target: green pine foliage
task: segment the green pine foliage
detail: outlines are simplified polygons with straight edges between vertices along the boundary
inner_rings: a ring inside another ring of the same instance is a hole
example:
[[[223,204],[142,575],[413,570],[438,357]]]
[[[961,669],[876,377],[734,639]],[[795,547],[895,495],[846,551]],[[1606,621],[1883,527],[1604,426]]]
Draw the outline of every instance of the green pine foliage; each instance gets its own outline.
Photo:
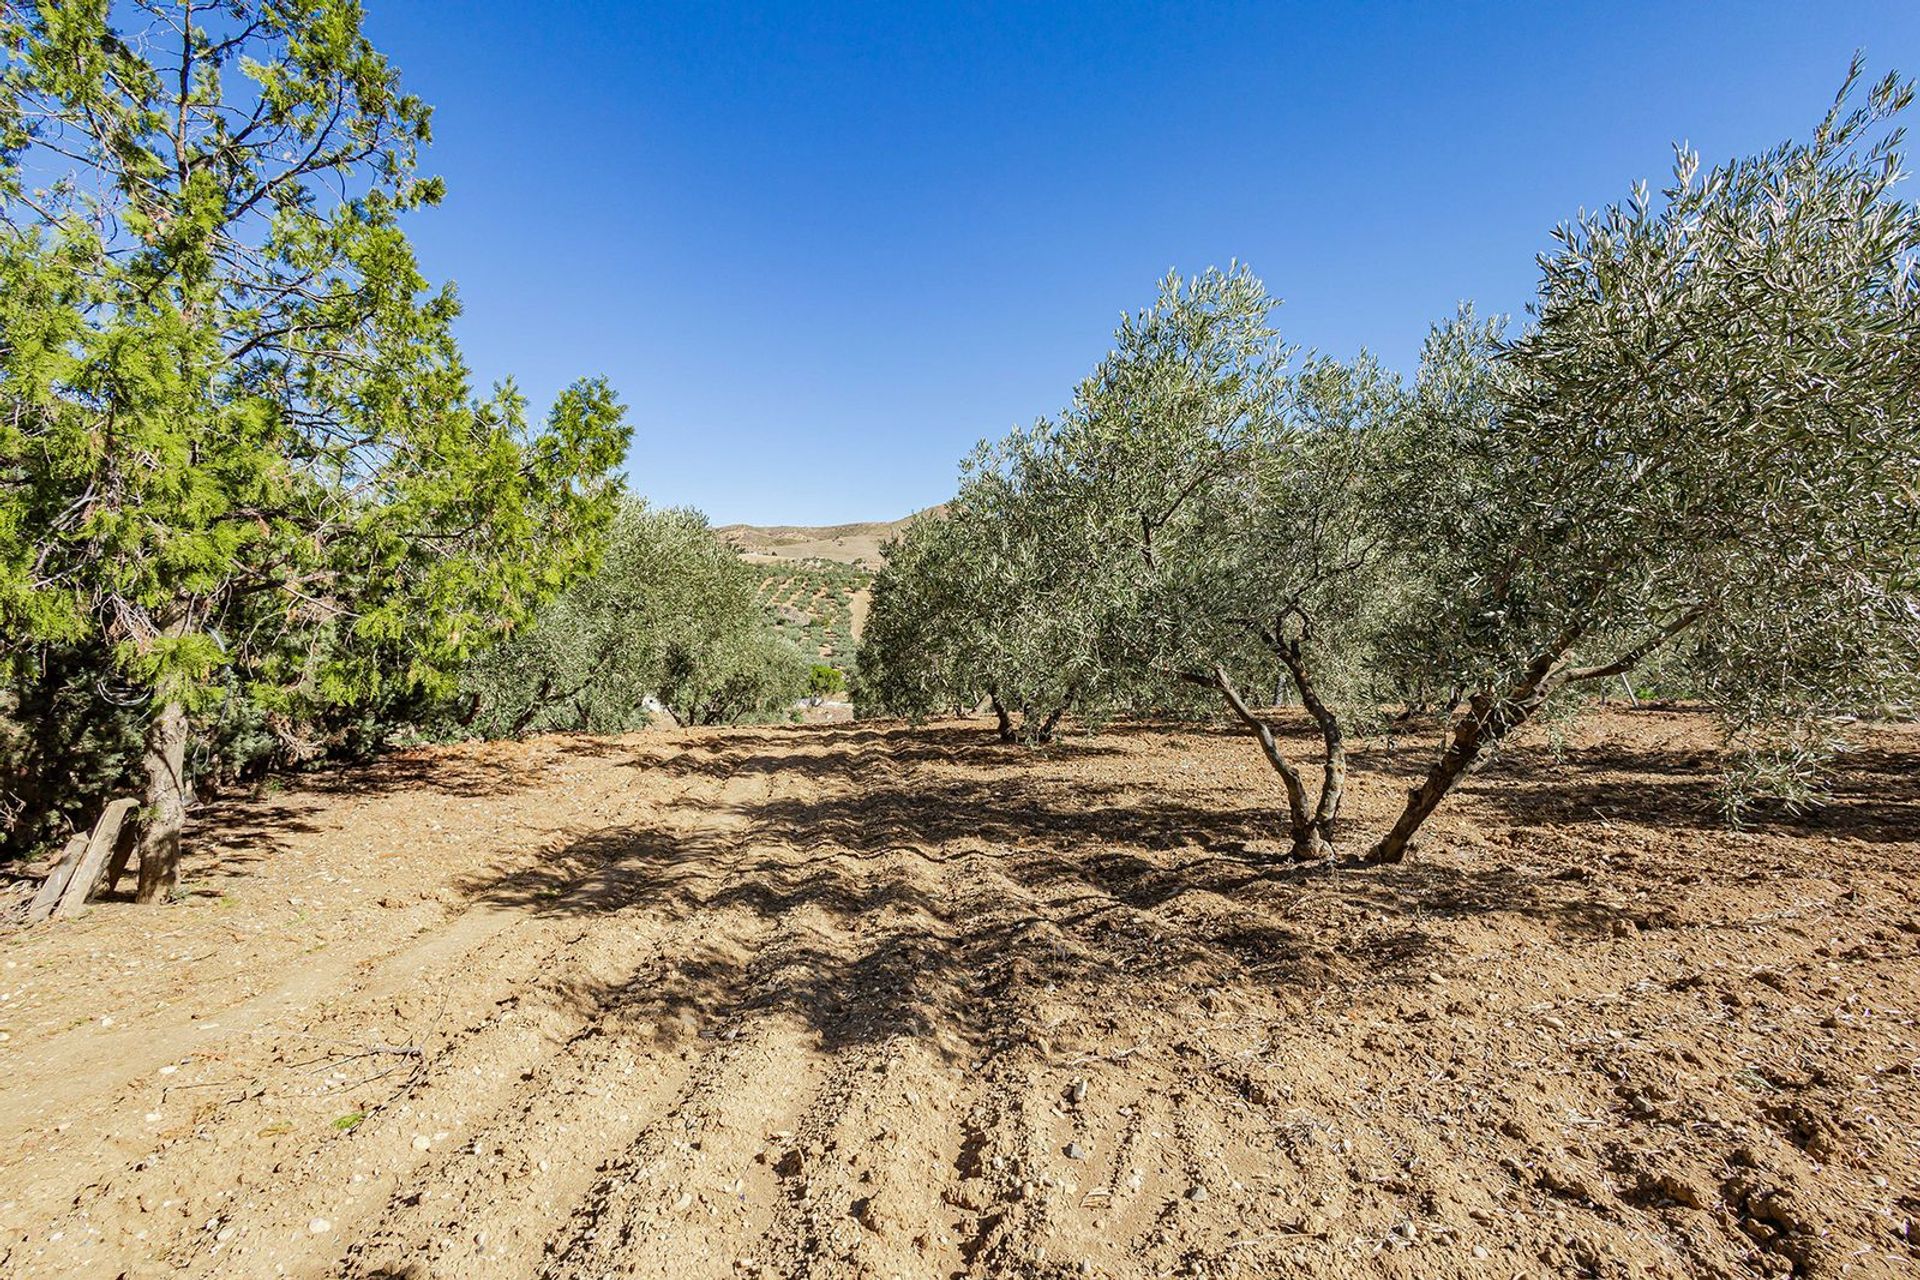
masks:
[[[602,381],[576,383],[537,421],[511,385],[477,395],[452,337],[457,298],[421,275],[401,223],[441,199],[441,183],[416,169],[431,115],[364,35],[352,0],[251,0],[215,6],[62,1],[0,8],[0,571],[0,657],[20,708],[34,702],[55,651],[87,654],[147,709],[148,862],[167,863],[182,804],[189,715],[204,721],[235,691],[289,725],[342,707],[449,689],[460,665],[585,568],[613,508],[628,433],[620,404]],[[142,897],[170,890],[171,875],[142,873]]]

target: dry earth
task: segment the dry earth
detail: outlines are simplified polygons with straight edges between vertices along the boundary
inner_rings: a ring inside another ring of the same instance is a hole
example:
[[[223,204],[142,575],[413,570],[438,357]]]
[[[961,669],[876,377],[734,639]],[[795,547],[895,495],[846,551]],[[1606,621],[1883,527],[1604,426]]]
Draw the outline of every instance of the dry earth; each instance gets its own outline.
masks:
[[[77,921],[0,935],[0,1265],[5,1276],[685,1277],[1214,1276],[1894,1276],[1920,1272],[1920,1088],[1914,1005],[1920,1002],[1920,733],[1884,732],[1853,758],[1837,804],[1817,815],[1732,834],[1715,819],[1708,742],[1697,716],[1649,709],[1590,721],[1562,756],[1525,744],[1444,815],[1423,862],[1397,870],[1336,872],[1271,865],[1270,778],[1248,742],[1219,733],[1132,728],[1039,752],[997,745],[977,723],[666,732],[425,751],[201,813],[191,900],[165,910],[101,903]],[[1360,756],[1355,839],[1381,824],[1416,755],[1371,742]]]
[[[883,544],[902,534],[910,523],[924,516],[942,514],[947,506],[941,503],[892,521],[853,523],[829,526],[759,526],[735,524],[716,527],[715,532],[749,560],[788,561],[814,558],[877,569],[885,560]]]
[[[883,544],[900,533],[923,512],[888,522],[865,522],[821,527],[728,525],[716,528],[715,533],[750,559],[773,561],[794,561],[814,558],[875,568],[884,562]]]

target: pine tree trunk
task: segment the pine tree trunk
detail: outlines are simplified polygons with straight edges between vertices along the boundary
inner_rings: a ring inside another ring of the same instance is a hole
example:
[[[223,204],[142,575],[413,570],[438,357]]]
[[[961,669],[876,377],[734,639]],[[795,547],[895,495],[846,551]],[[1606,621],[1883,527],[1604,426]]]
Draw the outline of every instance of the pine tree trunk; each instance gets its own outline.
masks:
[[[186,813],[184,761],[189,726],[183,705],[171,701],[160,708],[148,726],[143,761],[146,783],[137,901],[146,904],[168,901],[178,889],[181,835]]]

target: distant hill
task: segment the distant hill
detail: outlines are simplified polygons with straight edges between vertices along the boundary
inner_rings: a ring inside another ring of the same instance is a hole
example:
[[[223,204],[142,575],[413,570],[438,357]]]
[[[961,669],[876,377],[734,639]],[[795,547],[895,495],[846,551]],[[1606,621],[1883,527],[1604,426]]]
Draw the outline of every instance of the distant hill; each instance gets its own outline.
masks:
[[[922,512],[893,521],[855,523],[821,527],[730,525],[717,527],[716,532],[760,573],[756,596],[772,621],[808,655],[846,670],[850,668],[870,600],[871,576],[885,563],[880,547]]]
[[[855,523],[819,527],[731,525],[717,527],[716,532],[749,559],[793,561],[817,559],[876,569],[884,562],[880,549],[882,542],[899,534],[918,513],[892,521]]]

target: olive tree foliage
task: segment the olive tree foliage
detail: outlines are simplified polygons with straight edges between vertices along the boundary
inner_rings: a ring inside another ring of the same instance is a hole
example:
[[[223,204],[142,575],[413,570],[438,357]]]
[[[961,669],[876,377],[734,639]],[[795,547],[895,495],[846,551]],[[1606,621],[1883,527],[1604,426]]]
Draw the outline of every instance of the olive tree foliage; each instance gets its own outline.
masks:
[[[694,510],[651,508],[638,499],[627,499],[609,530],[597,565],[541,610],[530,625],[477,657],[462,674],[458,716],[466,730],[494,737],[555,730],[625,731],[648,723],[647,699],[655,698],[684,723],[706,723],[782,712],[807,691],[809,668],[793,645],[776,636],[754,597],[754,574]]]
[[[1562,228],[1545,256],[1533,324],[1511,339],[1465,315],[1430,341],[1414,409],[1381,443],[1390,472],[1378,512],[1413,588],[1390,643],[1420,685],[1461,698],[1436,759],[1373,857],[1403,858],[1422,823],[1468,769],[1545,706],[1665,654],[1720,713],[1738,757],[1728,794],[1735,809],[1764,794],[1807,803],[1847,717],[1912,702],[1920,657],[1920,365],[1920,210],[1892,192],[1901,175],[1896,118],[1912,91],[1892,76],[1862,93],[1858,66],[1812,137],[1704,172],[1692,151],[1678,151],[1673,180],[1656,202],[1647,191]]]
[[[1002,741],[1050,742],[1069,707],[1098,707],[1108,694],[1097,645],[1102,634],[1096,583],[1085,571],[1085,528],[1058,480],[1047,473],[1054,424],[1044,421],[981,447],[964,462],[959,493],[944,508],[923,515],[886,549],[886,564],[876,578],[856,667],[855,701],[865,709],[915,717],[991,705]]]
[[[971,665],[955,650],[968,633],[958,616],[967,599],[959,589],[954,527],[939,510],[921,514],[882,547],[883,564],[872,583],[870,605],[853,668],[852,696],[859,714],[888,714],[920,718],[935,712],[963,710],[975,704],[980,696]]]
[[[794,704],[805,696],[811,664],[809,657],[758,617],[753,625],[714,635],[697,645],[669,646],[666,676],[659,696],[683,726],[790,719]]]
[[[355,0],[0,0],[0,654],[12,681],[30,686],[67,655],[106,655],[101,680],[141,707],[145,803],[139,897],[152,902],[174,890],[194,728],[234,689],[285,722],[331,707],[441,689],[469,655],[556,590],[584,563],[616,493],[606,475],[625,452],[623,411],[602,382],[570,387],[537,427],[511,387],[477,399],[451,333],[457,300],[424,280],[400,221],[440,199],[441,183],[416,171],[430,112],[366,38]]]
[[[862,674],[910,673],[906,688],[925,702],[960,692],[1047,694],[1055,711],[1070,697],[1089,714],[1215,707],[1254,737],[1283,784],[1294,851],[1304,857],[1330,853],[1345,783],[1349,722],[1371,717],[1380,700],[1368,651],[1381,606],[1395,597],[1381,584],[1386,558],[1369,507],[1368,440],[1400,406],[1400,388],[1372,361],[1307,360],[1298,370],[1270,322],[1277,303],[1249,270],[1238,268],[1164,280],[1154,306],[1123,319],[1112,351],[1080,385],[1068,410],[977,453],[945,522],[911,529],[877,585]],[[1261,710],[1281,686],[1311,713],[1319,738],[1318,781],[1310,781]]]
[[[1050,443],[1053,471],[1065,478],[1088,541],[1082,562],[1105,596],[1103,653],[1114,672],[1112,688],[1157,692],[1164,705],[1169,680],[1201,690],[1254,738],[1282,783],[1295,856],[1330,855],[1346,781],[1346,740],[1355,720],[1372,716],[1380,701],[1368,648],[1380,604],[1390,598],[1381,575],[1386,562],[1369,506],[1368,441],[1399,409],[1399,386],[1368,357],[1346,365],[1319,357],[1299,364],[1272,326],[1277,302],[1249,270],[1240,268],[1163,281],[1155,306],[1123,321],[1112,352],[1082,384]],[[1300,702],[1319,738],[1315,782],[1259,710],[1271,692]]]

